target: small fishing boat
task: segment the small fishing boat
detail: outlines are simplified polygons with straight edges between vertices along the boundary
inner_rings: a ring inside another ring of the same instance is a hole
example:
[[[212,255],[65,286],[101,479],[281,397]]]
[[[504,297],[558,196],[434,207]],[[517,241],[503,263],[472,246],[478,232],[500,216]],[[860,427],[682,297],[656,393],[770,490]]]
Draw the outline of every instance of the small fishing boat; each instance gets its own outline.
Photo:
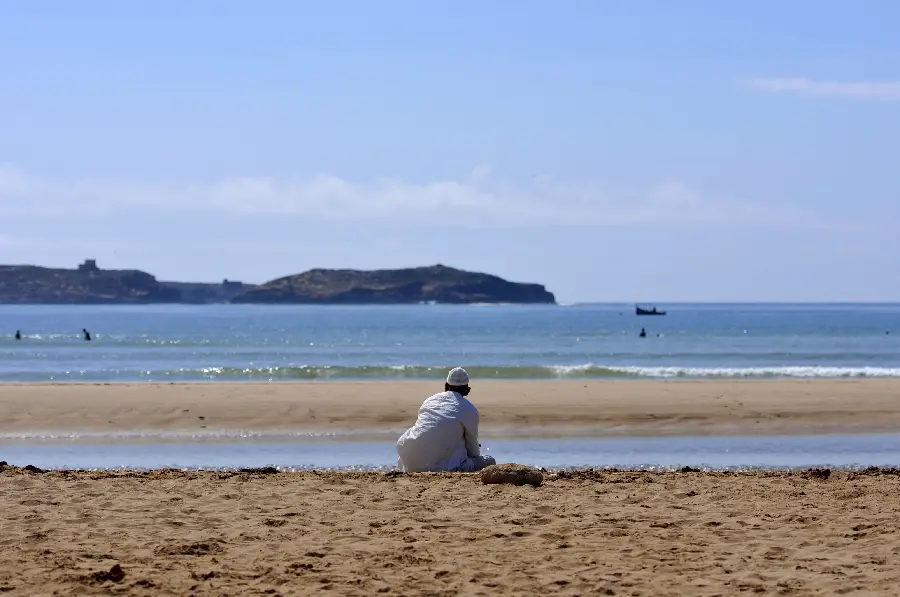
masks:
[[[666,311],[662,311],[658,310],[655,306],[649,309],[640,307],[641,306],[635,306],[635,312],[637,316],[646,315],[666,315]]]

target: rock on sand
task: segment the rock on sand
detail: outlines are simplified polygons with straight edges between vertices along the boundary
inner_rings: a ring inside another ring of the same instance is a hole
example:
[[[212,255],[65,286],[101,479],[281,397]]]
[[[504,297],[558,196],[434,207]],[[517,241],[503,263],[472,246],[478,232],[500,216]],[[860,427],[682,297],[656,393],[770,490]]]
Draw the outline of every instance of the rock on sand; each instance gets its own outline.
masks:
[[[543,480],[543,473],[539,470],[535,468],[517,464],[509,463],[488,466],[481,471],[481,479],[484,484],[512,484],[517,486],[530,485],[537,487],[541,485]]]

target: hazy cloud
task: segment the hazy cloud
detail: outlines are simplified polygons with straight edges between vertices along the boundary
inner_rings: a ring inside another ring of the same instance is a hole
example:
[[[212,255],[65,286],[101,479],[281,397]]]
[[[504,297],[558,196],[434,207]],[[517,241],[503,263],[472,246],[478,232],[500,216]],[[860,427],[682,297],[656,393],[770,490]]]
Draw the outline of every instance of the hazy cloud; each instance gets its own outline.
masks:
[[[790,78],[751,78],[743,81],[744,85],[757,91],[777,93],[795,93],[822,96],[840,96],[861,99],[884,100],[900,100],[900,82],[850,82],[816,81],[801,77]]]
[[[798,222],[808,219],[808,214],[795,213],[783,206],[771,207],[709,198],[679,181],[665,181],[629,196],[613,195],[596,184],[564,184],[543,175],[519,186],[495,179],[486,166],[480,166],[464,179],[415,182],[392,179],[357,182],[326,174],[309,179],[233,178],[205,184],[164,184],[102,179],[50,180],[32,176],[8,164],[0,166],[0,216],[61,217],[92,216],[152,210],[158,213],[222,213],[244,216],[298,217],[336,221],[449,223],[469,227],[571,224],[609,225],[654,222],[767,222],[796,217]]]

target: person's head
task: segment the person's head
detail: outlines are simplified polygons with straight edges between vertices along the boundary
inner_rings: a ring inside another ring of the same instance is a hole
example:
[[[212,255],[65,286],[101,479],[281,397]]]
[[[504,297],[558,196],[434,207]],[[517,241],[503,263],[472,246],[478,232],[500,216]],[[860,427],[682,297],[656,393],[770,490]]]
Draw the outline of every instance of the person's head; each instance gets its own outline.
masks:
[[[456,367],[451,370],[447,377],[445,385],[445,391],[457,392],[463,396],[467,396],[470,391],[468,373],[462,367]]]

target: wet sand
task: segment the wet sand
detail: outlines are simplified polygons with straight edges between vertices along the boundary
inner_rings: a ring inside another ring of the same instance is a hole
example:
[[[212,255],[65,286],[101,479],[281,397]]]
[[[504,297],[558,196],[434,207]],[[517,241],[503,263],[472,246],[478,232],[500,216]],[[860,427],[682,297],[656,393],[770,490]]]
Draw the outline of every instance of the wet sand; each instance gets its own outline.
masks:
[[[900,427],[900,380],[716,381],[474,381],[471,397],[481,412],[483,433],[487,436],[587,436],[893,432]],[[81,384],[0,384],[0,435],[28,432],[70,433],[76,431],[105,432],[282,432],[401,431],[412,424],[423,398],[443,388],[441,382],[366,382],[232,383],[169,384],[145,383]]]
[[[547,475],[543,486],[483,485],[475,474],[231,473],[160,471],[140,473],[30,472],[8,466],[0,474],[0,591],[10,595],[58,594],[181,595],[655,595],[698,596],[749,593],[778,595],[895,594],[900,590],[900,478],[895,471],[812,473],[644,473],[608,472]]]

